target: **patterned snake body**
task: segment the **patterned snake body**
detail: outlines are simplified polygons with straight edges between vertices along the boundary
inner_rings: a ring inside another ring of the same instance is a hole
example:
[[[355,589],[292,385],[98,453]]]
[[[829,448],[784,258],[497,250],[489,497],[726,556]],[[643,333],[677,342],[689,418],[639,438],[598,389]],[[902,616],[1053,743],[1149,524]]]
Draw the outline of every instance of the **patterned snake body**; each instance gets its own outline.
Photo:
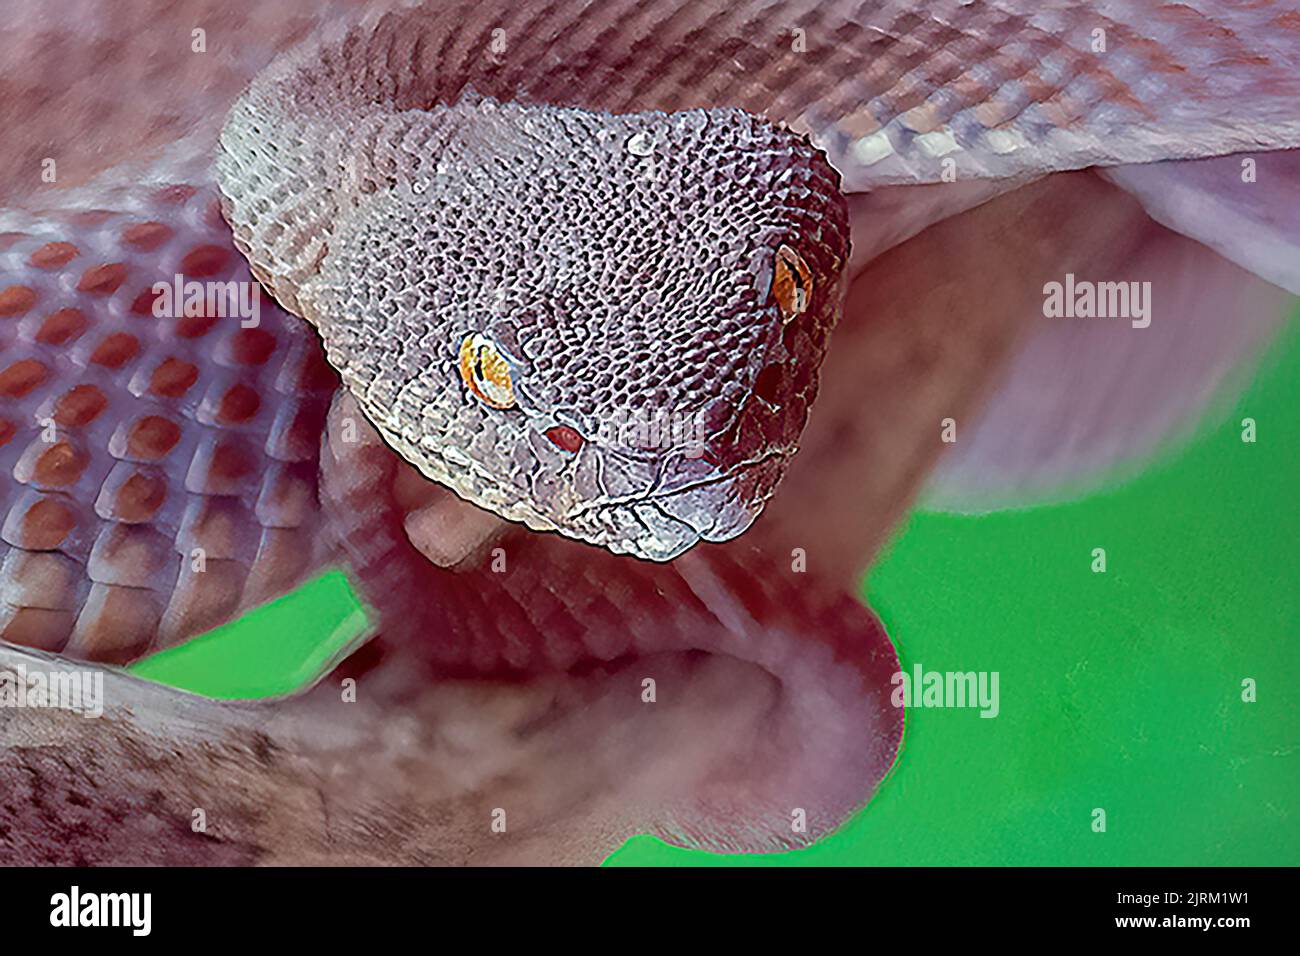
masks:
[[[269,31],[257,67],[288,40],[315,36],[259,74],[215,139],[233,88],[181,140],[141,165],[119,144],[120,167],[0,215],[0,466],[12,477],[3,490],[0,635],[7,642],[115,664],[173,645],[290,589],[310,572],[342,560],[352,567],[387,629],[438,635],[427,647],[440,672],[508,674],[614,665],[630,656],[694,649],[736,654],[798,689],[773,751],[819,734],[857,770],[822,782],[821,816],[833,821],[871,791],[889,767],[901,736],[901,713],[886,702],[889,675],[898,666],[875,617],[851,599],[790,577],[788,555],[702,544],[667,566],[620,557],[571,541],[529,539],[509,550],[511,573],[431,567],[405,537],[403,518],[425,494],[390,449],[460,494],[508,517],[654,560],[680,556],[700,540],[726,540],[747,529],[781,479],[817,390],[817,368],[842,304],[849,250],[844,190],[961,179],[1015,180],[1090,165],[1210,156],[1300,146],[1300,42],[1295,19],[1281,5],[932,3],[924,14],[904,4],[669,1],[435,5]],[[155,311],[156,283],[249,283],[253,275],[315,331],[266,297],[255,322],[213,315],[212,300]],[[701,448],[608,446],[602,423],[665,408],[702,427]],[[382,442],[346,415],[332,424],[321,449],[337,371]],[[774,806],[799,766],[769,780]],[[1109,37],[1110,54],[1095,51],[1095,27]]]
[[[1177,158],[1294,143],[1300,128],[1284,94],[1298,83],[1281,57],[1244,56],[1231,38],[1184,14],[1144,24],[1136,5],[1072,6],[1032,14],[980,4],[938,4],[922,19],[910,10],[802,3],[742,4],[719,11],[679,2],[598,4],[552,0],[526,8],[476,4],[395,11],[331,30],[261,74],[230,111],[217,169],[237,242],[277,299],[318,326],[332,363],[384,438],[427,475],[499,515],[641,557],[669,560],[701,540],[729,540],[751,524],[785,472],[816,392],[818,367],[841,302],[848,251],[840,178],[849,189],[959,177],[1007,179],[1090,165]],[[453,387],[466,349],[495,369],[496,400]],[[1264,32],[1265,10],[1231,12],[1236,35]],[[1202,70],[1236,57],[1242,62],[1220,82],[1206,82]],[[835,167],[787,131],[784,124],[809,135]],[[807,302],[781,301],[782,284],[793,281]],[[835,52],[807,56],[809,31]]]

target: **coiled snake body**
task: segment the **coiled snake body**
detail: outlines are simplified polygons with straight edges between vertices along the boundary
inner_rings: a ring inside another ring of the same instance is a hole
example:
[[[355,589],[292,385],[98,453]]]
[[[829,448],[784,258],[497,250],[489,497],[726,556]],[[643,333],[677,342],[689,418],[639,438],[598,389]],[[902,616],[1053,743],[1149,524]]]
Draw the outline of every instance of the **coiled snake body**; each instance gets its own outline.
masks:
[[[758,528],[725,547],[756,519],[794,456],[850,273],[873,243],[842,194],[929,183],[955,185],[909,231],[1049,172],[1300,146],[1300,31],[1283,5],[1194,3],[1152,11],[1140,3],[855,3],[548,0],[534,5],[445,2],[379,12],[182,9],[157,20],[98,22],[119,101],[134,101],[161,78],[152,61],[198,72],[171,96],[198,116],[83,123],[106,171],[66,162],[86,183],[12,199],[1,220],[0,462],[5,470],[1,622],[5,642],[115,664],[185,640],[289,589],[325,564],[347,563],[388,631],[417,632],[439,673],[530,674],[690,649],[732,654],[772,672],[794,692],[763,749],[774,770],[755,786],[761,804],[784,808],[814,793],[820,830],[867,797],[890,764],[901,736],[901,712],[886,703],[896,657],[874,617],[835,587],[813,583]],[[410,466],[503,516],[602,546],[524,535],[504,550],[510,570],[433,568],[408,540],[406,518],[429,494]],[[625,442],[605,427],[669,413],[690,424],[690,435]],[[226,51],[135,54],[168,24],[183,48],[191,21]],[[265,286],[222,317],[211,284],[252,283]],[[339,374],[356,404],[338,408],[321,448]],[[18,50],[59,29],[45,25],[6,40]],[[1238,261],[1284,284],[1295,275],[1254,263],[1248,250]],[[11,171],[38,160],[36,146],[7,156]],[[237,98],[238,89],[278,51],[290,47]]]

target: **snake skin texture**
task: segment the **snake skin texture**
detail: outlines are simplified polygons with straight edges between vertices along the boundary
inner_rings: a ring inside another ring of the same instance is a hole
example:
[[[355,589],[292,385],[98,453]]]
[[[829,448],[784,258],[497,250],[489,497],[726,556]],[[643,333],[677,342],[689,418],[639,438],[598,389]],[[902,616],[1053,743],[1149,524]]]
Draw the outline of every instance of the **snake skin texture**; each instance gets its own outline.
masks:
[[[874,793],[899,750],[904,714],[887,699],[899,658],[875,616],[850,596],[761,548],[763,529],[721,545],[748,525],[794,454],[841,301],[849,241],[843,194],[884,184],[1030,176],[1102,163],[1130,163],[1299,146],[1297,15],[1281,3],[935,2],[584,0],[427,4],[385,16],[330,4],[189,0],[156,7],[82,1],[45,16],[14,9],[0,27],[0,116],[25,133],[0,160],[0,462],[9,478],[0,489],[0,641],[116,664],[180,642],[284,592],[327,563],[349,570],[392,643],[438,675],[604,674],[626,707],[641,708],[639,680],[658,674],[668,694],[701,653],[754,666],[752,706],[762,729],[739,740],[743,763],[704,768],[701,790],[669,814],[664,837],[716,849],[791,846],[790,807],[807,808],[810,835],[825,832]],[[429,490],[411,463],[502,514],[606,545],[526,534],[454,571],[433,566],[414,546],[406,522]],[[658,443],[600,451],[608,421],[663,406],[705,426],[697,458]],[[256,316],[214,314],[211,303],[154,310],[161,288],[231,282],[250,293],[263,281]],[[40,191],[32,175],[60,140],[60,185]],[[207,55],[177,42],[199,24],[207,30]]]
[[[468,90],[503,101],[561,104],[614,113],[736,107],[806,133],[828,156],[851,192],[891,183],[941,182],[946,172],[964,178],[1002,178],[1067,169],[1293,147],[1300,143],[1300,17],[1293,4],[1272,0],[1233,4],[1208,0],[1156,5],[1136,0],[939,0],[930,3],[803,0],[757,0],[719,5],[681,0],[550,0],[524,5],[498,0],[448,0],[335,26],[298,57],[278,65],[279,76],[303,70],[326,49],[342,61],[369,49],[368,67],[349,81],[397,97],[394,105],[417,108],[455,101]]]
[[[932,4],[925,14],[892,5],[739,4],[720,10],[675,1],[601,4],[553,0],[524,8],[492,4],[415,6],[337,26],[265,71],[233,108],[222,135],[218,174],[237,243],[273,295],[319,328],[331,362],[388,442],[429,477],[504,517],[643,558],[668,561],[702,540],[729,540],[749,527],[781,480],[817,391],[817,369],[842,300],[847,241],[840,186],[1031,174],[1098,163],[1174,158],[1296,142],[1297,45],[1242,46],[1236,35],[1295,30],[1282,9],[1216,9],[1214,22],[1191,6],[1144,15],[1137,4],[1057,5],[1035,12],[992,3]],[[457,380],[467,342],[498,366],[510,387],[503,406]],[[782,248],[803,259],[811,303],[792,323],[775,294]],[[652,440],[613,441],[630,424],[659,423]],[[807,36],[833,49],[833,55],[807,56]],[[837,173],[787,127],[824,149]]]
[[[815,396],[818,368],[843,297],[842,268],[848,254],[846,211],[835,173],[796,137],[736,111],[611,116],[556,109],[530,110],[488,101],[398,118],[361,116],[344,128],[342,142],[362,144],[342,158],[314,149],[324,131],[288,132],[270,124],[252,102],[283,102],[288,91],[275,87],[251,94],[249,114],[227,126],[220,173],[239,244],[276,296],[319,328],[330,360],[389,442],[429,477],[505,517],[646,558],[669,560],[701,540],[727,540],[749,527],[784,472]],[[489,343],[510,364],[511,408],[494,407],[461,382],[459,350],[469,336]],[[799,311],[784,314],[772,291],[781,249],[795,247],[812,289]],[[323,97],[337,106],[341,98],[332,82]],[[361,75],[358,64],[346,62],[341,75]],[[636,155],[638,139],[660,155]]]
[[[96,207],[84,209],[78,196],[68,208],[2,214],[0,325],[0,467],[12,478],[1,486],[3,561],[0,567],[0,633],[5,640],[88,659],[122,662],[174,644],[293,587],[322,558],[316,487],[320,429],[336,380],[307,329],[268,300],[257,303],[257,324],[220,313],[206,297],[156,315],[157,282],[240,283],[255,290],[246,265],[233,249],[212,184],[196,177],[187,183],[183,178],[95,193]]]
[[[406,139],[458,136],[452,180],[472,176],[475,145],[466,125],[493,113],[496,131],[527,135],[529,124],[562,138],[539,151],[556,162],[588,126],[572,109],[643,114],[661,136],[638,137],[631,118],[600,115],[621,161],[700,171],[699,157],[659,154],[677,123],[750,138],[714,154],[750,164],[776,141],[787,171],[805,177],[796,210],[819,215],[827,246],[803,255],[813,269],[813,309],[784,326],[768,301],[764,327],[716,340],[700,327],[673,334],[663,319],[658,381],[617,391],[604,354],[563,331],[545,339],[550,377],[520,378],[518,392],[586,441],[590,409],[565,407],[564,395],[620,398],[684,381],[712,363],[729,364],[734,377],[699,378],[733,390],[732,406],[761,408],[773,385],[791,388],[793,412],[760,423],[761,441],[785,443],[806,412],[833,290],[839,222],[829,188],[939,179],[949,157],[962,175],[988,176],[1296,145],[1296,17],[1281,4],[1100,4],[938,3],[919,11],[908,4],[743,3],[719,7],[668,0],[592,4],[555,0],[531,6],[446,3],[357,19],[331,4],[286,14],[279,4],[241,10],[195,3],[174,8],[178,23],[208,23],[216,56],[199,60],[160,41],[147,16],[109,16],[95,3],[76,7],[97,33],[93,55],[78,55],[65,23],[13,15],[0,43],[23,77],[5,103],[25,103],[36,143],[77,105],[83,142],[75,184],[3,212],[4,453],[13,481],[5,488],[4,639],[104,660],[124,660],[179,640],[278,592],[338,553],[319,503],[317,452],[307,450],[334,382],[313,331],[263,299],[258,330],[222,318],[200,335],[198,316],[161,323],[141,310],[154,281],[249,279],[218,216],[213,166],[219,129],[240,83],[297,40],[307,44],[262,73],[242,105],[257,104],[257,92],[287,82],[285,104],[325,101],[326,109],[266,113],[279,135],[233,122],[226,135],[266,151],[294,142],[289,125],[320,126],[314,152],[285,151],[282,173],[339,160],[346,133],[320,125],[348,111],[370,137],[358,155],[391,165],[347,166],[348,182],[388,186]],[[456,380],[422,378],[434,354],[443,362],[454,343],[442,338],[426,353],[404,347],[433,326],[419,314],[413,329],[398,321],[366,327],[342,365],[384,371],[383,390],[396,394],[395,374],[426,388],[436,384],[487,422],[494,416]],[[245,232],[254,213],[320,238],[322,207],[275,191],[246,214],[226,197],[225,210]],[[372,407],[385,434],[420,436],[398,448],[417,460],[437,439],[400,418],[428,409],[415,397]],[[511,236],[515,256],[572,260],[582,249],[541,237]],[[153,414],[157,436],[181,436],[142,461],[125,428]],[[762,372],[803,322],[814,326],[783,378]],[[528,451],[573,457],[571,434],[530,429]],[[456,211],[437,211],[469,236],[502,207]],[[387,263],[351,255],[373,296]],[[197,548],[227,583],[210,589],[191,568]],[[357,110],[376,91],[413,111]],[[405,292],[416,304],[445,302],[447,287]],[[272,289],[292,299],[293,282],[257,267]],[[737,180],[718,182],[717,189],[763,207]],[[219,510],[225,530],[213,537],[198,514]],[[390,370],[368,360],[387,349],[406,356]],[[4,157],[10,168],[41,155],[26,147]],[[466,451],[465,469],[489,457],[484,442]],[[329,84],[345,81],[354,98],[331,101]],[[99,77],[83,66],[106,59],[121,65]],[[833,173],[798,138],[804,134],[828,155]],[[497,482],[540,499],[545,487],[517,483]],[[173,89],[158,82],[168,63],[182,80]],[[771,490],[769,475],[741,497],[760,498]],[[1095,28],[1107,31],[1109,52],[1093,51]],[[727,110],[668,118],[644,111]],[[772,236],[757,269],[774,271]],[[182,145],[159,155],[155,146],[183,134]],[[35,68],[56,53],[51,81]],[[684,244],[657,247],[681,256]]]
[[[784,689],[766,719],[771,731],[754,741],[750,760],[763,770],[749,784],[746,802],[767,808],[771,819],[787,820],[790,806],[806,807],[812,832],[823,832],[861,804],[889,770],[903,738],[903,709],[890,705],[891,679],[899,667],[897,654],[877,616],[849,594],[839,593],[744,539],[724,545],[703,544],[671,563],[637,561],[554,535],[521,533],[505,547],[477,557],[456,573],[434,566],[418,553],[404,530],[412,471],[365,425],[360,442],[341,442],[339,425],[354,413],[333,416],[322,456],[321,497],[340,549],[364,593],[400,604],[401,628],[426,638],[417,643],[420,663],[441,675],[519,678],[548,673],[600,673],[625,683],[627,700],[639,700],[646,677],[672,688],[673,657],[718,654],[754,665],[777,680]],[[697,803],[674,813],[664,835],[678,842],[727,850],[751,813],[740,813],[722,766]],[[790,834],[775,833],[770,846],[785,845]]]

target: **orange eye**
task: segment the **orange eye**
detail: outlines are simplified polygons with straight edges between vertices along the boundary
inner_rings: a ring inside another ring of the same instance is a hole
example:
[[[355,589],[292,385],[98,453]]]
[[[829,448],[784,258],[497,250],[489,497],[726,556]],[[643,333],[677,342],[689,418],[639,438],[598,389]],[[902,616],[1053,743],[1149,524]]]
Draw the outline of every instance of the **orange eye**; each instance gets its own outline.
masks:
[[[788,323],[796,316],[806,311],[810,303],[812,291],[812,274],[804,259],[789,246],[783,244],[777,251],[772,284],[772,292],[783,315],[783,323]]]
[[[514,407],[516,402],[509,364],[488,337],[475,333],[466,337],[461,344],[459,352],[459,370],[464,383],[476,395],[493,408],[506,409]]]

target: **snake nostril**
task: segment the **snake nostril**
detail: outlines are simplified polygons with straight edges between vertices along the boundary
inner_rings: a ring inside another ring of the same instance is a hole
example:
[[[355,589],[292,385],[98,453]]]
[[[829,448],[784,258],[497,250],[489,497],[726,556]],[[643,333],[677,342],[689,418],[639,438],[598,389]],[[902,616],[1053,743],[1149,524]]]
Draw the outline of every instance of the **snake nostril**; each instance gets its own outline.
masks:
[[[575,453],[581,449],[585,442],[584,438],[575,430],[567,426],[560,425],[547,429],[545,434],[556,446],[569,453]]]

